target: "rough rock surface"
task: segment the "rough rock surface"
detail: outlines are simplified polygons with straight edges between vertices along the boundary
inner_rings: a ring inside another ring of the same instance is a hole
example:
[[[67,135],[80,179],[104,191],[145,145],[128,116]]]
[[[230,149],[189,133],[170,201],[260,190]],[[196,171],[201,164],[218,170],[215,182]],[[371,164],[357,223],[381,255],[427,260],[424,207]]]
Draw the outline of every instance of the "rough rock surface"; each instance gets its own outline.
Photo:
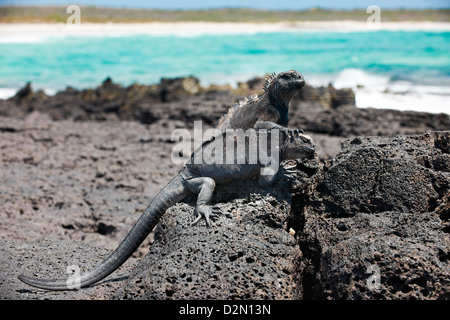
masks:
[[[97,121],[120,120],[135,121],[145,124],[157,126],[163,122],[180,121],[188,128],[192,128],[194,121],[202,121],[204,128],[215,126],[222,115],[238,100],[252,94],[261,93],[264,78],[256,78],[240,84],[235,90],[229,86],[218,86],[202,87],[196,77],[161,79],[160,83],[148,86],[135,84],[125,88],[108,78],[98,88],[79,90],[69,88],[49,97],[42,91],[34,92],[29,83],[13,97],[7,100],[0,100],[0,116],[23,118],[31,112],[36,111],[50,115],[51,120],[68,120],[83,121],[92,120]],[[427,131],[444,130],[450,128],[450,117],[445,114],[431,114],[420,112],[405,112],[372,108],[362,109],[355,107],[355,95],[351,89],[335,89],[332,85],[316,88],[307,85],[292,98],[289,112],[290,128],[302,128],[312,136],[316,143],[319,157],[323,160],[332,159],[340,150],[340,142],[345,138],[366,135],[375,135],[388,136],[421,134]]]
[[[119,298],[134,299],[290,299],[298,298],[298,291],[292,277],[294,271],[292,262],[299,258],[301,254],[293,234],[289,234],[287,227],[290,211],[290,194],[285,182],[266,190],[259,188],[254,180],[242,183],[233,183],[225,188],[218,187],[215,207],[223,213],[211,229],[203,225],[196,227],[187,227],[193,219],[193,202],[189,205],[185,203],[175,206],[164,216],[155,233],[155,241],[148,255],[141,261],[128,280]]]
[[[94,267],[109,254],[110,250],[93,246],[81,241],[65,240],[49,240],[42,239],[33,241],[0,240],[0,263],[2,267],[0,271],[0,299],[17,300],[69,300],[94,299],[99,300],[110,299],[120,288],[124,280],[136,264],[136,260],[132,258],[118,270],[115,274],[104,281],[83,290],[65,291],[49,291],[37,289],[26,285],[18,279],[18,275],[25,274],[54,279],[54,278],[63,279],[69,277],[76,268],[82,273]]]
[[[59,239],[83,240],[94,245],[112,250],[123,238],[150,201],[167,181],[178,172],[179,166],[170,161],[170,154],[173,144],[169,142],[173,123],[149,128],[141,124],[130,122],[75,122],[68,120],[56,122],[41,114],[32,113],[24,120],[9,118],[0,118],[0,126],[3,130],[0,141],[0,155],[2,163],[0,170],[2,181],[0,185],[1,207],[0,236],[5,239],[34,240],[43,237]],[[139,252],[142,256],[145,250]]]
[[[418,136],[389,138],[381,137],[355,138],[344,142],[342,151],[335,160],[326,164],[294,199],[297,203],[295,213],[301,217],[298,222],[300,248],[304,254],[298,270],[301,275],[304,298],[314,299],[450,299],[450,240],[449,236],[450,200],[450,131],[442,132],[433,132]]]
[[[351,91],[336,91],[333,87],[311,88],[291,100],[290,127],[302,127],[315,139],[321,164],[298,163],[298,178],[293,185],[285,181],[268,190],[262,190],[252,181],[218,189],[214,198],[215,204],[223,213],[212,230],[201,226],[186,228],[192,218],[192,198],[172,207],[154,232],[133,256],[143,260],[127,262],[121,270],[90,288],[77,292],[49,292],[29,287],[17,280],[17,275],[25,271],[43,277],[65,275],[67,264],[79,261],[82,269],[95,265],[122,240],[152,198],[178,172],[179,166],[170,161],[170,153],[174,145],[171,136],[174,129],[192,129],[194,120],[203,120],[203,129],[211,128],[235,100],[260,89],[261,78],[241,83],[237,89],[214,86],[203,89],[195,78],[164,79],[155,86],[132,85],[126,89],[108,79],[98,88],[79,91],[70,88],[50,97],[27,86],[12,99],[0,101],[0,156],[1,162],[0,209],[0,299],[67,299],[168,298],[203,299],[207,298],[328,299],[430,299],[449,298],[449,132],[424,132],[450,129],[449,115],[355,108]]]

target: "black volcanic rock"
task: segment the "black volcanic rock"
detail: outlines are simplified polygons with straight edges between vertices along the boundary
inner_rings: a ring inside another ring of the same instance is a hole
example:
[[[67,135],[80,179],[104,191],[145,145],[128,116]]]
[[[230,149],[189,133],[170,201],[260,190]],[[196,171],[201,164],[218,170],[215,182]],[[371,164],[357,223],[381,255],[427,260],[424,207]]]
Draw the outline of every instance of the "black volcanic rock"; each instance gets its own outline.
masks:
[[[88,289],[78,292],[47,292],[26,286],[16,278],[24,270],[49,277],[56,265],[60,276],[66,273],[65,258],[77,257],[87,267],[96,265],[103,255],[117,246],[153,197],[180,169],[169,159],[172,147],[171,135],[176,128],[192,129],[193,122],[201,120],[205,129],[213,127],[224,112],[238,99],[261,89],[257,78],[235,90],[228,87],[201,88],[195,78],[165,79],[152,86],[135,84],[125,88],[109,79],[96,88],[81,90],[69,88],[50,97],[27,86],[18,96],[0,102],[0,149],[2,180],[0,191],[2,195],[0,235],[3,240],[0,258],[4,265],[0,277],[0,299],[87,299],[91,298],[206,299],[450,299],[449,271],[450,133],[449,115],[374,109],[360,109],[352,105],[352,92],[328,87],[310,89],[292,98],[290,112],[290,127],[302,128],[315,139],[318,157],[312,162],[297,162],[297,181],[282,181],[268,189],[260,189],[254,180],[216,188],[213,204],[223,213],[213,228],[187,227],[192,219],[194,198],[189,198],[170,209],[157,228],[133,256],[141,258],[137,266],[131,261],[124,266],[130,272],[116,274]]]
[[[295,284],[292,280],[293,268],[292,262],[299,258],[301,253],[293,235],[288,232],[287,225],[289,214],[290,195],[284,182],[266,191],[256,186],[255,180],[242,183],[233,183],[226,188],[217,190],[215,206],[222,214],[211,229],[202,224],[195,227],[188,227],[193,219],[193,201],[179,204],[171,208],[159,223],[155,235],[155,240],[148,255],[142,259],[123,287],[123,292],[115,297],[122,299],[261,299],[293,299],[298,298]]]
[[[212,231],[201,226],[195,233],[185,227],[192,219],[192,205],[180,204],[171,209],[159,226],[150,253],[139,263],[118,298],[137,299],[289,299],[295,298],[312,299],[448,299],[450,294],[449,266],[450,240],[449,236],[450,156],[447,151],[450,131],[403,137],[361,137],[345,141],[341,152],[334,161],[326,162],[322,167],[299,165],[299,180],[293,194],[286,193],[287,184],[283,183],[267,190],[258,189],[253,181],[229,186],[223,199],[224,190],[218,190],[215,205],[223,214]]]
[[[37,111],[48,114],[54,120],[73,119],[77,121],[98,121],[117,120],[136,121],[150,125],[162,120],[178,120],[184,122],[186,127],[193,128],[193,121],[201,121],[205,127],[214,127],[220,117],[238,100],[255,93],[261,93],[263,78],[256,78],[240,84],[236,90],[228,86],[221,86],[212,85],[206,88],[201,86],[198,79],[194,77],[183,78],[164,78],[157,84],[147,86],[136,84],[124,87],[107,78],[98,88],[79,90],[68,88],[52,96],[47,96],[41,91],[33,92],[29,82],[16,96],[7,100],[0,100],[0,115],[24,118],[31,112]],[[336,89],[331,85],[324,87],[312,87],[307,85],[291,100],[289,114],[291,128],[301,128],[313,136],[319,147],[321,159],[329,159],[336,155],[339,150],[332,146],[341,141],[335,137],[341,138],[372,135],[390,136],[420,134],[427,131],[445,130],[450,128],[450,116],[445,114],[431,114],[423,112],[406,112],[370,108],[362,109],[355,107],[355,93],[350,89]]]
[[[297,214],[302,217],[298,225],[300,246],[303,253],[303,259],[298,269],[302,283],[304,297],[310,299],[448,299],[450,295],[450,270],[449,266],[450,240],[449,235],[450,201],[450,155],[448,151],[450,131],[432,132],[417,136],[387,138],[383,137],[361,137],[345,141],[341,152],[334,161],[325,163],[323,169],[314,176],[296,199],[301,200],[296,206]]]

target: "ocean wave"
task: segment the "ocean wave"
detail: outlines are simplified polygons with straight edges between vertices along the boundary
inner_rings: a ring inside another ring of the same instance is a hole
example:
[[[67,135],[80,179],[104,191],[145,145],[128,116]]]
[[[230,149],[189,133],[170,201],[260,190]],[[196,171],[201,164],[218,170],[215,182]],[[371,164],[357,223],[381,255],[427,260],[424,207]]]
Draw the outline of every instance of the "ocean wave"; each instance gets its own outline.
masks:
[[[410,80],[403,76],[401,80],[394,75],[370,73],[364,70],[351,68],[343,70],[337,74],[326,77],[317,77],[323,81],[327,81],[332,84],[337,88],[352,88],[355,93],[356,105],[361,108],[377,108],[415,111],[435,113],[445,113],[450,114],[450,107],[447,105],[450,98],[450,87],[446,85],[447,78],[442,79],[444,85],[434,85],[439,79],[428,79],[428,81],[416,81],[416,77],[412,74]],[[423,83],[434,83],[432,85]]]
[[[19,89],[20,88],[0,88],[0,99],[7,99],[12,97],[16,94]]]
[[[17,93],[21,88],[19,87],[10,87],[6,88],[0,88],[0,99],[8,99],[16,95]],[[49,96],[55,95],[57,92],[58,91],[52,88],[45,88],[43,89],[42,89],[45,94]],[[33,90],[37,90],[34,88],[33,86]],[[37,88],[38,90],[40,89],[38,88]]]
[[[416,78],[413,74],[410,79],[403,77],[399,78],[394,75],[373,73],[360,69],[348,68],[337,73],[319,74],[304,74],[307,84],[314,86],[326,86],[330,84],[339,89],[346,88],[351,88],[355,93],[356,106],[362,108],[376,108],[450,114],[450,107],[447,105],[450,98],[450,86],[447,85],[448,77],[439,82],[443,85],[436,85],[440,79],[431,79],[428,76],[428,85],[416,80]],[[208,86],[212,84],[223,85],[228,84],[236,88],[238,82],[244,82],[257,76],[262,76],[250,73],[228,74],[215,73],[202,76],[199,76],[202,86]],[[14,96],[20,87],[6,87],[0,88],[0,99],[6,99]],[[42,85],[32,85],[35,90],[42,89],[47,95],[54,95],[58,90],[54,88],[46,87]],[[74,86],[80,89],[86,89],[80,87]]]

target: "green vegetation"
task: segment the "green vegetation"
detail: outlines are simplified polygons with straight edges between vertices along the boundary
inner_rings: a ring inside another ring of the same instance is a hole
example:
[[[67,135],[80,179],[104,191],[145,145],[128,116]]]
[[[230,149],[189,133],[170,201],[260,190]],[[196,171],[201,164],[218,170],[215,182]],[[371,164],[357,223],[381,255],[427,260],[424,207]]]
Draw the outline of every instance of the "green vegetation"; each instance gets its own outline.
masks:
[[[199,21],[222,22],[267,22],[296,21],[323,21],[344,20],[365,21],[369,15],[365,10],[327,10],[316,8],[300,11],[275,11],[244,9],[189,10],[160,10],[126,9],[105,8],[80,6],[81,10],[81,21],[86,22],[102,23],[107,22],[120,22],[124,23],[137,22],[176,22]],[[70,14],[66,14],[66,7],[0,7],[0,22],[4,23],[27,22],[65,22]],[[430,10],[385,10],[381,9],[381,21],[423,21],[450,22],[450,9]]]

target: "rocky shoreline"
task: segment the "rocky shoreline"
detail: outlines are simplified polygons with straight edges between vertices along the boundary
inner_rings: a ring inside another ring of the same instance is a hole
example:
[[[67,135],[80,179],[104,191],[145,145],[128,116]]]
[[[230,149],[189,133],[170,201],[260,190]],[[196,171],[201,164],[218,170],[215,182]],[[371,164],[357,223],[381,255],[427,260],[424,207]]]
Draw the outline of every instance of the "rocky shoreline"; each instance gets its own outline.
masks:
[[[202,87],[195,77],[162,80],[152,86],[134,85],[124,88],[107,78],[98,88],[83,90],[67,89],[51,97],[27,85],[12,98],[0,101],[0,123],[2,170],[0,225],[0,260],[4,266],[0,272],[0,298],[7,299],[450,299],[449,267],[450,121],[449,115],[374,109],[358,109],[352,90],[338,90],[331,86],[318,88],[306,86],[292,100],[290,106],[290,128],[302,128],[316,140],[318,158],[314,162],[297,162],[298,178],[294,183],[284,181],[268,190],[262,190],[252,181],[221,188],[216,192],[215,204],[223,214],[212,231],[202,226],[185,229],[192,216],[192,198],[171,208],[156,229],[133,257],[115,274],[91,288],[74,292],[48,292],[28,287],[17,279],[19,273],[65,277],[67,265],[80,264],[82,270],[93,266],[122,240],[148,203],[180,169],[169,158],[174,144],[170,136],[177,127],[192,130],[194,121],[202,121],[203,129],[212,128],[223,113],[240,98],[260,92],[263,79],[257,78],[239,84],[237,88],[226,86]]]

